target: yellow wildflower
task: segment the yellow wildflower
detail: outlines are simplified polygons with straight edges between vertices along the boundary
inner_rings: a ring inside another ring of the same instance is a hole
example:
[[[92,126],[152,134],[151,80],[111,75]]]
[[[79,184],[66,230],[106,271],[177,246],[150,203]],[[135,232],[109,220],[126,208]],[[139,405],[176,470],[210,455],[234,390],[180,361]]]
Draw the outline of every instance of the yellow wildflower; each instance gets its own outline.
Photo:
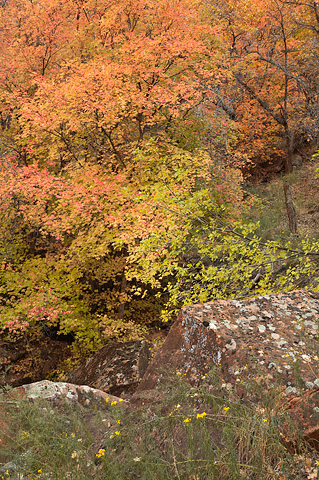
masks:
[[[105,454],[105,449],[99,449],[99,451],[96,455],[96,457],[100,458],[104,456]]]
[[[197,414],[197,419],[202,418],[203,418],[207,415],[206,412],[201,413],[203,414]]]
[[[187,423],[191,422],[191,419],[189,418],[187,418],[182,422]]]

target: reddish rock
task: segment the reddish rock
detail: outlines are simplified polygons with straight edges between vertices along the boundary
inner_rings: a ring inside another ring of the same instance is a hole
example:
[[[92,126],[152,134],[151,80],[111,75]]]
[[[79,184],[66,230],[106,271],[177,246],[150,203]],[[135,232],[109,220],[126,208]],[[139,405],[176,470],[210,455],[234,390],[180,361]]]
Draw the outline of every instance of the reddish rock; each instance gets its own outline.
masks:
[[[68,376],[68,381],[75,384],[87,385],[118,396],[126,395],[134,392],[145,372],[149,361],[149,349],[147,344],[143,341],[132,341],[121,343],[113,343],[106,346],[101,349],[92,357],[87,360],[85,364],[81,366]]]
[[[296,397],[289,402],[289,410],[288,408],[289,415],[294,422],[304,433],[305,439],[315,448],[319,451],[319,390],[318,388],[313,391],[306,391],[303,396]]]
[[[302,399],[306,393],[311,401],[306,410],[301,406],[306,404],[298,401],[299,408],[304,412],[303,416],[297,413],[297,404],[290,408],[291,414],[298,418],[306,437],[316,439],[319,434],[319,398],[315,392],[319,386],[319,351],[318,340],[319,294],[305,291],[299,291],[286,294],[268,295],[246,300],[223,300],[183,307],[167,338],[149,366],[132,400],[132,404],[140,403],[146,392],[165,382],[168,373],[180,371],[192,384],[199,384],[202,375],[208,372],[213,366],[220,365],[221,378],[225,381],[237,386],[238,391],[242,390],[242,395],[249,395],[245,389],[246,383],[255,380],[266,386],[276,381],[281,385],[283,398],[287,401],[293,396]]]

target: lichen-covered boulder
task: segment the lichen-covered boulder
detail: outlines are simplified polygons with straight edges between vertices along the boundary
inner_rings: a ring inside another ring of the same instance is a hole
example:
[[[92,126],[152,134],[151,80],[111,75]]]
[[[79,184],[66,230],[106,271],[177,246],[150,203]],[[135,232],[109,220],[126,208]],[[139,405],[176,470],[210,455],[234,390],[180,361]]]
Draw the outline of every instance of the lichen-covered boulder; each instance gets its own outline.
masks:
[[[105,392],[90,387],[85,385],[75,385],[64,382],[54,382],[45,380],[14,388],[6,395],[12,398],[20,399],[25,398],[30,400],[45,399],[57,404],[65,402],[70,403],[76,403],[84,407],[101,407],[106,408],[106,400],[110,401],[119,400],[118,397],[106,394]]]
[[[132,404],[140,404],[146,392],[165,382],[168,372],[178,372],[194,384],[200,383],[202,377],[214,366],[218,366],[220,376],[226,384],[234,385],[242,397],[251,395],[245,387],[247,383],[256,381],[266,388],[275,382],[281,386],[283,400],[308,439],[315,443],[319,435],[319,346],[318,341],[319,295],[308,291],[298,291],[285,294],[269,295],[243,300],[223,300],[184,307],[181,311],[162,346],[154,357],[132,399]],[[298,397],[300,401],[290,405],[290,399]],[[307,394],[309,402],[301,401]]]

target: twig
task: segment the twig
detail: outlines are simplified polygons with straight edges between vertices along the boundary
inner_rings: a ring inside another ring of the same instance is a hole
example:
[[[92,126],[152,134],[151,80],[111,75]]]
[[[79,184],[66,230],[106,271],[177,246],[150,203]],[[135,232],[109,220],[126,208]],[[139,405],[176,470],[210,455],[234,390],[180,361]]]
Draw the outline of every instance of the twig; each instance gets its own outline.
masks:
[[[175,453],[173,441],[172,439],[172,448],[173,458],[175,471],[178,478],[180,480],[180,477],[177,467]]]

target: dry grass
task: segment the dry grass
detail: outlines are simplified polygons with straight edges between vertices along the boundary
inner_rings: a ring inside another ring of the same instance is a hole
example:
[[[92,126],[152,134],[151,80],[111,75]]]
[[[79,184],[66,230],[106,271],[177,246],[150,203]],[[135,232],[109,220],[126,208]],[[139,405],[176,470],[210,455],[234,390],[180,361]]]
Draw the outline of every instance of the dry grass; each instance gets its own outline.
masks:
[[[280,430],[284,420],[282,409],[275,407],[281,400],[274,387],[271,393],[272,399],[265,399],[266,404],[257,406],[243,401],[236,395],[236,389],[229,391],[222,388],[222,381],[215,370],[204,378],[202,385],[196,389],[185,383],[181,377],[173,376],[171,383],[157,399],[156,404],[151,403],[143,408],[122,409],[117,404],[112,410],[114,429],[105,424],[105,433],[98,446],[85,432],[85,426],[82,422],[81,412],[73,408],[62,413],[45,402],[39,403],[18,402],[6,406],[6,412],[15,428],[6,434],[6,446],[0,453],[4,459],[0,472],[0,480],[66,480],[151,480],[305,480],[318,473],[316,454],[300,443],[299,455],[294,455],[281,443]],[[257,384],[251,388],[258,388]]]

